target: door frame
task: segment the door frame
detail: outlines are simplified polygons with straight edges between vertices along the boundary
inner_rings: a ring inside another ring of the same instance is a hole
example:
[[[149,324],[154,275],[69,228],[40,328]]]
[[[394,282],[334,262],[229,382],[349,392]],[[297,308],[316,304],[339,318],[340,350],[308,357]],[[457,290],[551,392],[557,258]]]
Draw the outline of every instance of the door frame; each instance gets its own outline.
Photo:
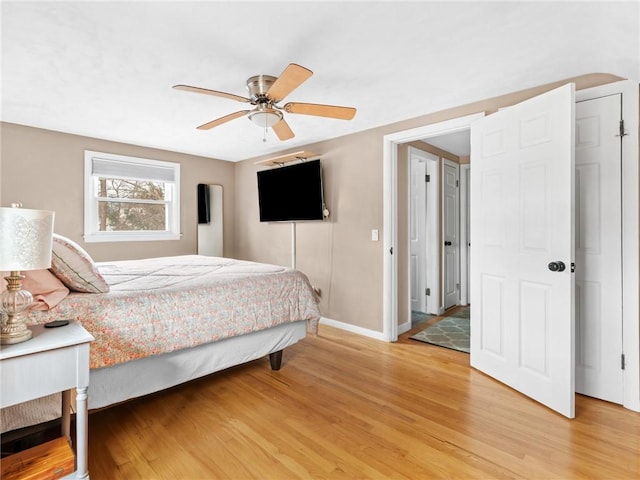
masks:
[[[640,289],[640,218],[639,120],[640,108],[638,83],[626,80],[587,89],[576,91],[576,101],[617,93],[623,93],[622,108],[628,140],[623,148],[622,171],[622,205],[623,297],[623,346],[626,364],[624,372],[624,394],[623,407],[640,412],[640,301],[638,293]],[[398,243],[398,199],[397,148],[399,144],[455,132],[469,128],[472,122],[486,115],[481,112],[446,121],[388,134],[383,137],[383,322],[383,339],[390,342],[398,340],[398,261],[393,249]]]
[[[469,129],[472,122],[485,116],[484,111],[467,116],[389,134],[383,137],[383,278],[383,339],[390,342],[397,341],[399,332],[398,317],[398,262],[397,258],[398,234],[398,147],[401,144]]]
[[[460,164],[460,305],[468,305],[470,297],[469,266],[470,257],[469,253],[470,233],[469,229],[470,221],[469,187],[470,185],[470,163]]]

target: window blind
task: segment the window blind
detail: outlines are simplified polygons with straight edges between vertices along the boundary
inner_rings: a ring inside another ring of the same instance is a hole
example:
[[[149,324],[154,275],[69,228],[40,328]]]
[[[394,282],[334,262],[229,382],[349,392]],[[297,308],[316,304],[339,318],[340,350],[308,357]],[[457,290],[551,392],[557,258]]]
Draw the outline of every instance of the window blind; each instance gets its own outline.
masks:
[[[112,178],[124,178],[142,180],[151,180],[169,182],[175,182],[175,171],[173,167],[167,167],[140,163],[115,160],[93,157],[92,160],[92,176],[102,176]]]

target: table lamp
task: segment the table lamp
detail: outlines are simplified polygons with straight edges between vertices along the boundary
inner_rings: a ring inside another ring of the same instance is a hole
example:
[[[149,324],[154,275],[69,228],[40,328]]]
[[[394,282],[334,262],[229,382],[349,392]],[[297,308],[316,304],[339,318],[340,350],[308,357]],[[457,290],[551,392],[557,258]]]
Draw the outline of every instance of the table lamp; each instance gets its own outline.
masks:
[[[11,344],[20,343],[30,339],[32,334],[21,317],[21,313],[33,303],[33,297],[29,291],[22,289],[22,281],[24,277],[20,271],[44,269],[51,267],[54,212],[48,211],[19,208],[19,204],[13,204],[12,208],[0,207],[0,271],[9,271],[11,275],[4,277],[7,282],[7,288],[0,296],[0,310],[7,315],[2,320],[0,332],[0,344]]]

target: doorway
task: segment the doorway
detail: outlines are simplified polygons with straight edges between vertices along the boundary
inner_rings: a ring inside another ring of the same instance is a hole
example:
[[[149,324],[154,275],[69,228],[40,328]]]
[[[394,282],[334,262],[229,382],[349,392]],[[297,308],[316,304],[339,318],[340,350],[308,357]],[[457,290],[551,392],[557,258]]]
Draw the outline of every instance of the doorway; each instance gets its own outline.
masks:
[[[464,223],[468,210],[463,208],[469,197],[465,190],[467,177],[461,174],[468,171],[470,150],[470,132],[468,128],[454,133],[428,138],[424,141],[414,142],[399,147],[400,174],[404,174],[404,162],[408,162],[408,213],[409,271],[411,327],[428,319],[424,314],[441,315],[453,307],[467,304],[467,287],[468,257],[466,236],[468,229]],[[420,270],[428,271],[430,276],[426,283],[420,275]],[[401,231],[400,242],[405,242]],[[428,241],[420,241],[421,235]],[[425,162],[429,166],[428,171],[424,166]],[[404,263],[404,257],[399,260]]]
[[[404,236],[409,228],[404,226],[400,236],[398,228],[398,221],[399,190],[407,190],[408,176],[399,176],[399,148],[407,144],[465,131],[469,130],[472,122],[485,116],[483,112],[470,115],[435,124],[395,133],[384,137],[383,165],[384,191],[384,225],[383,248],[384,255],[383,272],[383,339],[390,341],[396,341],[399,333],[403,333],[411,329],[410,312],[410,295],[405,289],[399,298],[399,282],[403,283],[404,279],[399,279],[399,236],[403,246],[409,247],[409,240]],[[403,208],[402,212],[403,218],[407,211],[408,193],[402,198]],[[402,319],[402,325],[398,324],[398,318]],[[404,263],[402,267],[404,273],[406,269]],[[441,238],[436,244],[440,247]],[[408,254],[405,258],[408,264]]]

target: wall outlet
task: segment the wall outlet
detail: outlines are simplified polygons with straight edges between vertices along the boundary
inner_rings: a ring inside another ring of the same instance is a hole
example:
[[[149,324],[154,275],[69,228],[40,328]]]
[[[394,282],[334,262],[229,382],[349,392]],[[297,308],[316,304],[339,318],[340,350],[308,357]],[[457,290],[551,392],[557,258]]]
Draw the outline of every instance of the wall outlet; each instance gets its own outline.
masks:
[[[379,230],[377,229],[372,229],[371,232],[371,240],[374,241],[379,241]]]

